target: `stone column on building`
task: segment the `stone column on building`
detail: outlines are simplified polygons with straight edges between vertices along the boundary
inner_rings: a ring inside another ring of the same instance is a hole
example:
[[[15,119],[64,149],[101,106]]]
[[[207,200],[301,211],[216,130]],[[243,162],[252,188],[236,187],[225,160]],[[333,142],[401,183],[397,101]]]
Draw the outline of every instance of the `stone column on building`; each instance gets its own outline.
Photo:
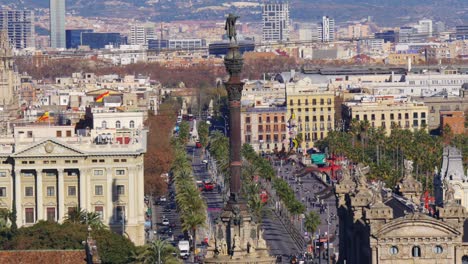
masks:
[[[17,226],[20,227],[23,225],[23,210],[22,201],[23,195],[21,189],[21,169],[20,171],[19,169],[14,171],[15,193],[15,201],[17,218],[16,223],[17,221]]]
[[[92,211],[87,202],[88,198],[88,189],[90,193],[93,193],[92,186],[88,184],[87,179],[89,176],[89,170],[87,169],[81,170],[80,168],[79,173],[79,189],[78,193],[79,197],[79,207],[80,209],[84,209],[87,211]]]
[[[144,210],[145,212],[144,203],[144,175],[143,164],[140,164],[136,166],[135,176],[136,178],[137,187],[136,185],[137,193],[139,195],[143,197],[138,198],[137,203],[137,214],[140,219],[138,220],[144,222]]]
[[[131,224],[136,224],[137,213],[137,207],[135,202],[137,202],[135,200],[140,198],[141,193],[139,193],[137,188],[137,184],[135,184],[135,167],[129,167],[128,172],[128,189],[127,193],[128,201],[128,223]]]
[[[43,204],[44,206],[43,197],[43,189],[42,172],[41,170],[37,170],[35,171],[36,177],[36,211],[37,209],[36,216],[36,221],[43,220],[44,220],[44,211]]]
[[[57,174],[58,179],[57,193],[58,197],[58,212],[57,214],[59,223],[62,223],[63,219],[65,216],[65,201],[64,178],[64,174],[63,169],[57,169],[58,175]]]
[[[106,194],[106,217],[108,220],[108,222],[112,223],[114,219],[110,218],[113,217],[113,193],[113,174],[112,167],[107,167],[106,170],[107,193]]]

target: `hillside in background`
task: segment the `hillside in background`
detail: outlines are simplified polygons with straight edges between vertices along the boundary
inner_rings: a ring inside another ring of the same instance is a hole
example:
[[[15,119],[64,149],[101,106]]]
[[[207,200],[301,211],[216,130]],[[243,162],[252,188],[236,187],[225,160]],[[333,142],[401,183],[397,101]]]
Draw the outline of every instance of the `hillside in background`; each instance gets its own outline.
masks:
[[[338,22],[360,19],[371,15],[376,23],[383,25],[399,25],[409,22],[413,22],[423,18],[445,21],[449,25],[468,23],[468,0],[312,0],[290,0],[291,10],[291,18],[295,21],[318,21],[323,14],[335,17]],[[225,0],[119,0],[112,1],[95,0],[67,0],[67,12],[88,17],[101,16],[114,16],[141,19],[139,20],[160,21],[189,20],[221,20],[228,12],[234,12],[240,15],[245,21],[261,21],[261,9],[259,3],[264,1],[243,0],[238,2]],[[0,0],[0,4],[13,8],[47,8],[50,0],[22,0],[18,1]]]

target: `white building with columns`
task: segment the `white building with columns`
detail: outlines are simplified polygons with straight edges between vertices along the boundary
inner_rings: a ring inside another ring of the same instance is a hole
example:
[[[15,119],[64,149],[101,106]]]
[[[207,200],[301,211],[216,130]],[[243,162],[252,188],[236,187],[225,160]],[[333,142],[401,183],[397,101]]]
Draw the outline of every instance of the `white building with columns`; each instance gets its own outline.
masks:
[[[16,127],[11,135],[0,137],[0,208],[16,209],[18,227],[32,225],[41,220],[62,222],[70,211],[77,207],[100,214],[104,223],[117,233],[125,233],[137,245],[143,245],[145,240],[144,225],[145,206],[144,201],[144,170],[143,163],[146,146],[147,131],[141,128],[116,128],[93,130],[77,135],[74,126],[51,126],[46,123],[41,125]],[[103,140],[111,137],[113,140]]]

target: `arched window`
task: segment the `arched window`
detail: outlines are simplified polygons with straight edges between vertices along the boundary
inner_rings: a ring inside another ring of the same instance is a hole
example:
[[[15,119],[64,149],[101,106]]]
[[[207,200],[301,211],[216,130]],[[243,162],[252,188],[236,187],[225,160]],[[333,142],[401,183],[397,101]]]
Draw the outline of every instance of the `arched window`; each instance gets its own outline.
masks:
[[[116,121],[115,126],[117,128],[121,128],[121,122],[120,121]]]
[[[468,256],[466,255],[465,254],[462,258],[462,264],[468,264]]]
[[[106,127],[107,129],[107,122],[106,121],[102,121],[102,123],[101,127],[105,129]]]
[[[129,124],[130,129],[131,128],[134,128],[135,127],[135,123],[132,119]]]
[[[412,249],[412,256],[415,257],[421,257],[421,250],[419,246],[414,246]]]
[[[442,246],[438,245],[437,244],[434,248],[434,253],[437,254],[441,254],[443,253],[443,249]]]
[[[389,251],[391,255],[395,255],[398,254],[399,250],[398,251],[398,247],[394,246],[391,246],[389,250]]]

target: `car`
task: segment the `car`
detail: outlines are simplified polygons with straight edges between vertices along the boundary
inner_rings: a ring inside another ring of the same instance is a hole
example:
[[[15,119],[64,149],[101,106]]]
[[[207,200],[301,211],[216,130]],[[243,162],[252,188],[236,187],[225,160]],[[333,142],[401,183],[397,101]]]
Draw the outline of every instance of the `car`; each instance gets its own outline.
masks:
[[[212,181],[208,180],[206,180],[203,182],[204,186],[204,190],[207,191],[212,191],[214,189],[215,185]]]
[[[162,221],[162,225],[167,226],[171,225],[170,224],[168,219],[167,218],[163,218]]]
[[[162,195],[159,199],[160,202],[166,202],[167,200],[167,198],[163,196]]]
[[[197,141],[196,144],[196,148],[201,148],[202,147],[201,142]]]

